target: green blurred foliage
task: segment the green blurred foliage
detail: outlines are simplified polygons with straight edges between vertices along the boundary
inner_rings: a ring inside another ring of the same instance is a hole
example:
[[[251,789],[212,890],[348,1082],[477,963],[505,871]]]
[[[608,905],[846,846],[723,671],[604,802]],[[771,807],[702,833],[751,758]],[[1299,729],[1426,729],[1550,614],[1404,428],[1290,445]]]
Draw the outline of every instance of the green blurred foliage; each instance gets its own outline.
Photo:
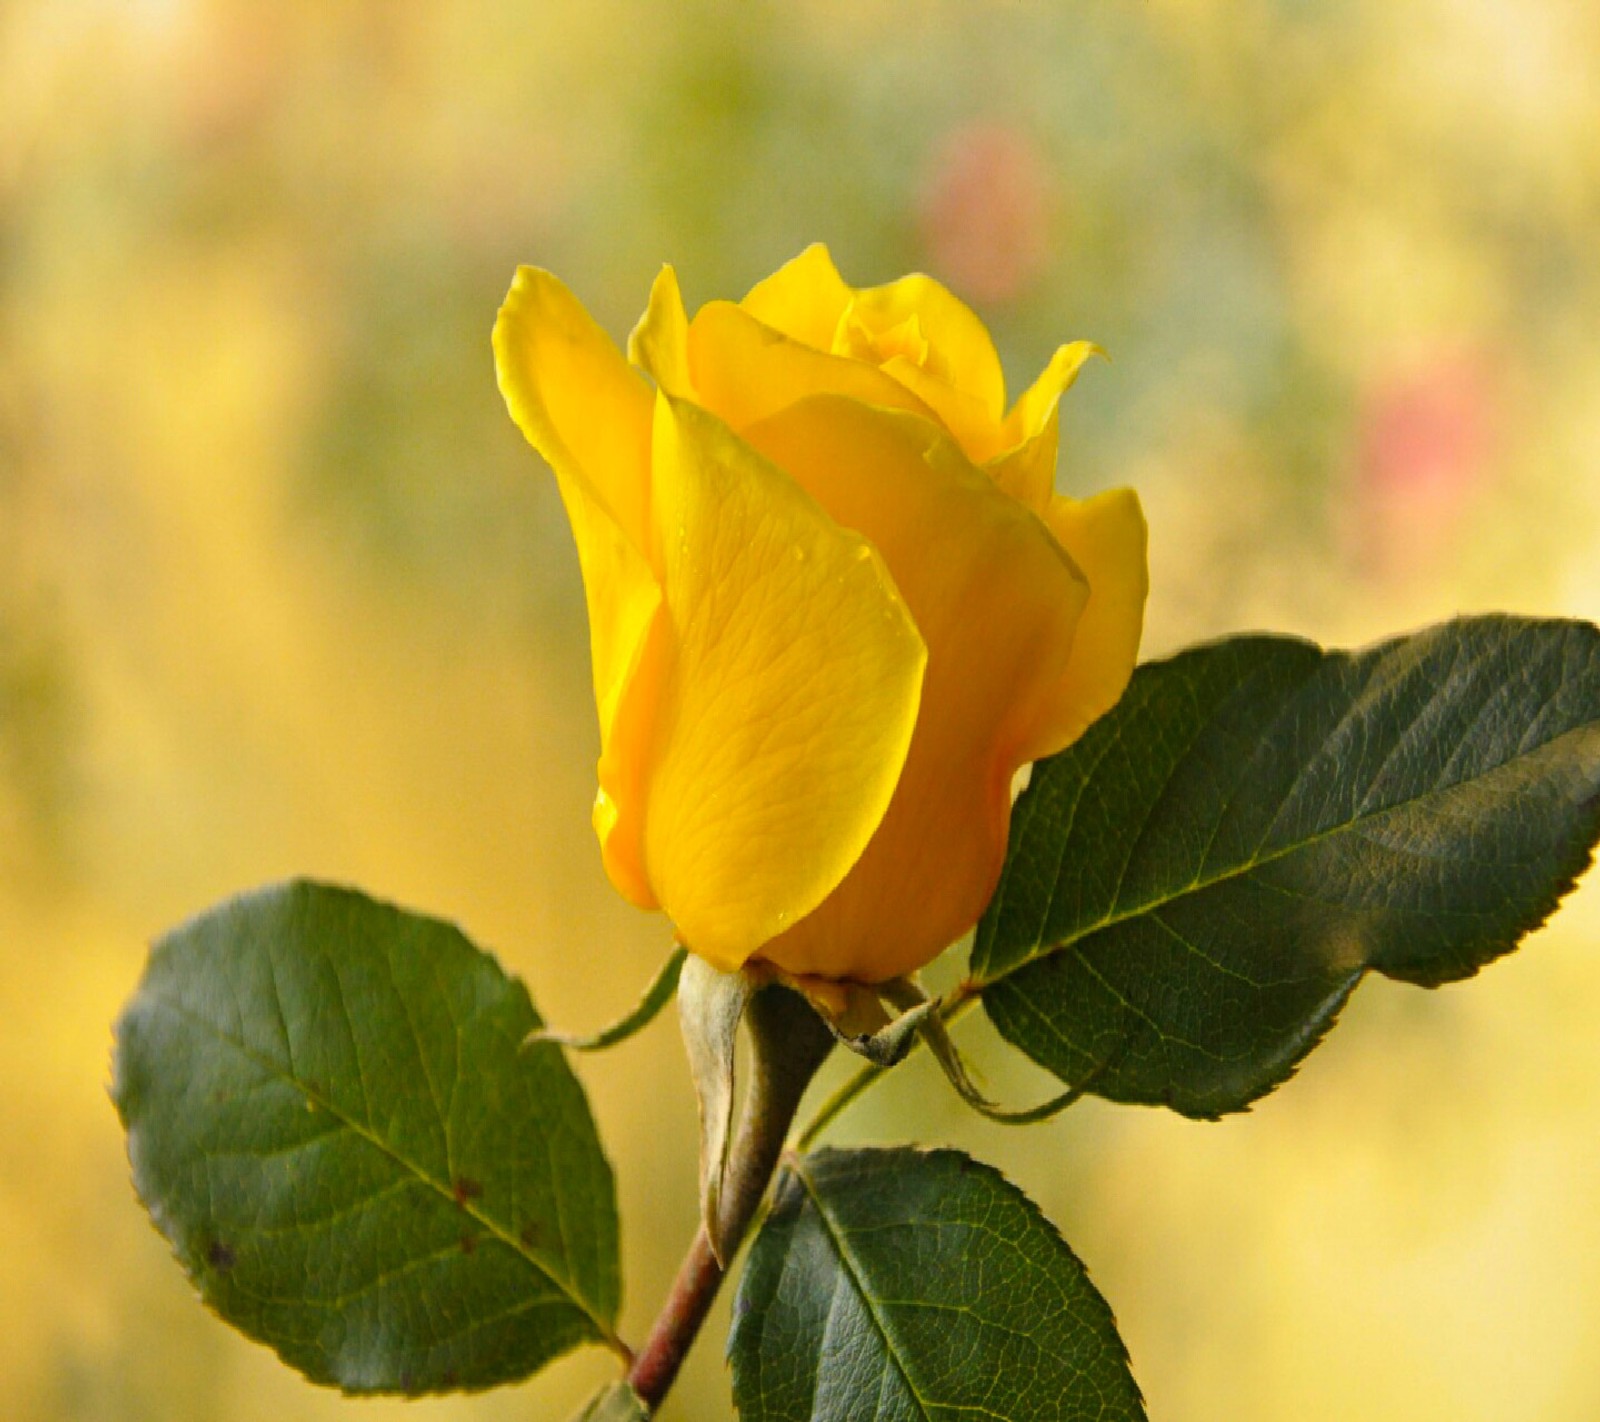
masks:
[[[0,1413],[19,1421],[329,1417],[346,1412],[202,1312],[133,1203],[104,1081],[108,1026],[153,934],[234,889],[297,871],[338,878],[459,921],[528,977],[554,1022],[588,1028],[628,1003],[666,949],[666,929],[610,893],[587,826],[595,741],[577,564],[553,488],[499,406],[486,336],[516,262],[558,271],[620,339],[664,259],[678,265],[691,303],[738,291],[816,238],[859,285],[922,267],[967,296],[993,327],[1015,390],[1063,339],[1092,337],[1112,352],[1068,398],[1062,487],[1139,486],[1153,524],[1149,651],[1252,625],[1354,642],[1470,608],[1600,614],[1600,10],[1566,0],[924,0],[686,0],[676,5],[338,0],[263,8],[240,0],[14,0],[0,8],[0,1006],[5,1131],[0,1132]],[[1248,1118],[1211,1128],[1091,1105],[1026,1138],[966,1122],[916,1066],[849,1122],[845,1136],[954,1140],[1001,1162],[1061,1223],[1117,1309],[1157,1418],[1584,1419],[1600,1413],[1600,1167],[1593,888],[1539,942],[1471,987],[1436,997],[1370,987],[1302,1077]],[[629,1335],[641,1333],[693,1222],[693,1103],[672,1031],[582,1066],[622,1179]],[[561,1416],[607,1368],[598,1354],[509,1393],[406,1409],[437,1418]],[[729,1415],[716,1338],[696,1354],[672,1416]],[[1038,1080],[1002,1062],[990,1085],[1026,1094]]]

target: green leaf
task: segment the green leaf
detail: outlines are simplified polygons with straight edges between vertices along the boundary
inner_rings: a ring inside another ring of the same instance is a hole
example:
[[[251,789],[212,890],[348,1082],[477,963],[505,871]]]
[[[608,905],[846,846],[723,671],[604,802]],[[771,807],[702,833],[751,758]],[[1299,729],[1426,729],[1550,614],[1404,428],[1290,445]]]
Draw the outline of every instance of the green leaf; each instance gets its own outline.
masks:
[[[1015,809],[1007,865],[975,939],[972,968],[986,1008],[1002,1035],[1069,1083],[1096,1075],[1090,1090],[1114,1100],[1164,1104],[1201,1118],[1240,1109],[1282,1081],[1323,1035],[1366,970],[1429,986],[1471,975],[1543,921],[1586,866],[1600,829],[1600,632],[1589,624],[1490,617],[1456,621],[1350,655],[1283,638],[1247,637],[1199,648],[1139,670],[1120,705],[1063,754],[1040,764]]]
[[[296,882],[243,896],[200,916],[160,941],[116,1029],[113,1098],[127,1130],[135,1187],[208,1305],[314,1381],[361,1393],[479,1389],[522,1377],[583,1341],[612,1341],[619,1293],[614,1185],[581,1090],[556,1047],[518,1050],[539,1021],[524,988],[451,926],[377,903],[352,891]]]
[[[729,1347],[736,1402],[744,1422],[807,1422],[816,1417],[889,1422],[1139,1422],[1145,1414],[1110,1310],[1069,1248],[1032,1202],[991,1168],[951,1150],[822,1151],[789,1160],[739,1286]]]

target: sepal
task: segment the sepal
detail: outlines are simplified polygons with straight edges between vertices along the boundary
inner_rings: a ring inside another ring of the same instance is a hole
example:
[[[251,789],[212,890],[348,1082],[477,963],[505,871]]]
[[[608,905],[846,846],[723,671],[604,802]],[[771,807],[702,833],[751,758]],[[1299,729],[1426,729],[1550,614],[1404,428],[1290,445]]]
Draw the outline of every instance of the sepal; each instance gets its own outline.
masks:
[[[700,1194],[702,1222],[718,1263],[727,1267],[764,1193],[805,1088],[833,1045],[833,1035],[805,998],[781,984],[766,965],[750,965],[734,973],[722,973],[692,955],[684,965],[679,985],[680,1019],[699,1106],[701,1127]],[[741,1021],[747,1026],[751,1048],[751,1071],[736,1134],[733,1129],[737,1037]]]
[[[547,1041],[570,1050],[584,1053],[607,1049],[625,1042],[652,1023],[675,993],[688,951],[678,944],[673,950],[637,1003],[625,1016],[592,1034],[558,1032],[543,1026],[529,1033],[522,1043],[523,1051]]]
[[[625,1382],[614,1382],[604,1386],[592,1396],[580,1411],[572,1417],[571,1422],[648,1422],[649,1411],[632,1387]]]

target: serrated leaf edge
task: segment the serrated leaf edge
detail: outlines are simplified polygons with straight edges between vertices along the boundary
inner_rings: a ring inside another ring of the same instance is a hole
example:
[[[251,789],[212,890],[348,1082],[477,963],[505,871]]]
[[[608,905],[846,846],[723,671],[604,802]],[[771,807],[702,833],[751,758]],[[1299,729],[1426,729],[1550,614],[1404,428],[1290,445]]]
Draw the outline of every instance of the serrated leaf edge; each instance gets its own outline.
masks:
[[[213,1037],[271,1075],[276,1080],[300,1092],[320,1110],[326,1111],[341,1127],[390,1160],[417,1181],[425,1185],[532,1266],[560,1290],[595,1327],[597,1337],[603,1341],[614,1340],[615,1333],[582,1297],[571,1280],[467,1199],[461,1199],[449,1184],[436,1180],[389,1147],[381,1139],[346,1114],[329,1097],[280,1070],[276,1064],[190,1010],[159,994],[148,994],[145,1001],[210,1032]],[[134,1128],[125,1118],[124,1124],[130,1137]]]
[[[979,992],[1041,958],[1054,955],[1095,934],[1133,918],[1151,915],[1191,894],[1203,892],[1366,825],[1411,808],[1439,794],[1484,780],[1529,756],[1550,750],[1572,737],[1583,735],[1600,723],[1600,716],[1532,745],[1520,744],[1516,754],[1491,767],[1483,774],[1431,786],[1425,792],[1352,817],[1321,832],[1265,854],[1258,853],[1248,861],[1207,878],[1197,878],[1178,891],[1127,908],[1115,907],[1099,920],[1075,930],[1072,936],[1051,944],[1037,945],[1034,951],[991,977],[977,976],[972,987]],[[1314,642],[1299,637],[1258,634],[1220,638],[1185,649],[1171,657],[1152,663],[1148,667],[1166,666],[1219,649],[1257,643],[1283,649],[1299,648],[1316,653],[1316,659],[1308,664],[1296,690],[1303,686],[1307,677],[1323,672],[1331,664],[1349,664],[1361,658],[1416,646],[1420,638],[1440,636],[1451,629],[1487,623],[1506,623],[1508,630],[1515,625],[1538,625],[1538,621],[1491,614],[1477,617],[1459,617],[1355,649],[1324,649]],[[1476,965],[1465,976],[1471,976],[1494,958],[1512,950],[1521,937],[1541,926],[1594,860],[1595,847],[1591,844],[1570,876],[1559,882],[1539,917],[1495,954]],[[1154,798],[1146,823],[1130,839],[1125,871],[1160,803],[1161,796]],[[1570,631],[1582,628],[1592,633],[1600,629],[1580,620],[1550,620]],[[1339,724],[1346,722],[1365,699],[1365,694],[1351,702]],[[984,917],[991,920],[1004,901],[998,896]],[[1263,833],[1264,839],[1279,816],[1274,817]],[[1283,803],[1287,804],[1295,789],[1292,785]],[[1366,965],[1361,971],[1384,971]],[[1286,705],[1280,716],[1291,709]]]

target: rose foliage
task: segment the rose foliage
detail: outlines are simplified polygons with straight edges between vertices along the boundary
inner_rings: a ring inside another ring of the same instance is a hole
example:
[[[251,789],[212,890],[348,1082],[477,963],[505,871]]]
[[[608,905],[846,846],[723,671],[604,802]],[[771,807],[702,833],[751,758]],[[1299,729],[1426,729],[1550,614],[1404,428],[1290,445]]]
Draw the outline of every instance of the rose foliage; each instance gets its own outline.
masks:
[[[1055,492],[1059,403],[1094,347],[1068,344],[1009,406],[995,347],[975,314],[926,276],[853,290],[820,246],[808,249],[744,296],[686,313],[672,269],[663,269],[623,355],[554,276],[520,269],[493,330],[498,381],[514,419],[553,471],[576,539],[587,600],[601,747],[594,825],[609,878],[636,905],[665,912],[680,943],[628,1017],[587,1039],[549,1033],[522,985],[451,925],[301,880],[232,899],[162,938],[117,1026],[113,1088],[138,1192],[207,1304],[313,1381],[354,1393],[433,1394],[512,1382],[584,1343],[612,1349],[620,1371],[579,1410],[588,1422],[637,1422],[655,1415],[753,1219],[728,1348],[733,1400],[745,1422],[982,1416],[1000,1422],[1141,1422],[1145,1409],[1109,1306],[1051,1220],[999,1173],[953,1150],[812,1149],[839,1111],[909,1050],[925,1045],[968,1103],[1012,1121],[1037,1120],[1088,1092],[1208,1118],[1238,1111],[1288,1080],[1368,974],[1428,987],[1471,977],[1545,920],[1588,865],[1600,828],[1600,630],[1579,622],[1480,616],[1346,653],[1279,636],[1238,637],[1135,669],[1147,585],[1144,518],[1131,491],[1074,499]],[[650,1335],[629,1345],[617,1331],[623,1270],[614,1176],[569,1053],[622,1042],[676,995],[702,1114],[702,1225]],[[1063,1096],[1011,1112],[980,1096],[950,1026],[980,1004],[1002,1041],[1061,1079]],[[869,1061],[791,1131],[814,1070],[841,1040]],[[976,924],[962,984],[930,1001],[915,973]],[[1033,762],[1031,785],[1012,805],[1016,772]]]

